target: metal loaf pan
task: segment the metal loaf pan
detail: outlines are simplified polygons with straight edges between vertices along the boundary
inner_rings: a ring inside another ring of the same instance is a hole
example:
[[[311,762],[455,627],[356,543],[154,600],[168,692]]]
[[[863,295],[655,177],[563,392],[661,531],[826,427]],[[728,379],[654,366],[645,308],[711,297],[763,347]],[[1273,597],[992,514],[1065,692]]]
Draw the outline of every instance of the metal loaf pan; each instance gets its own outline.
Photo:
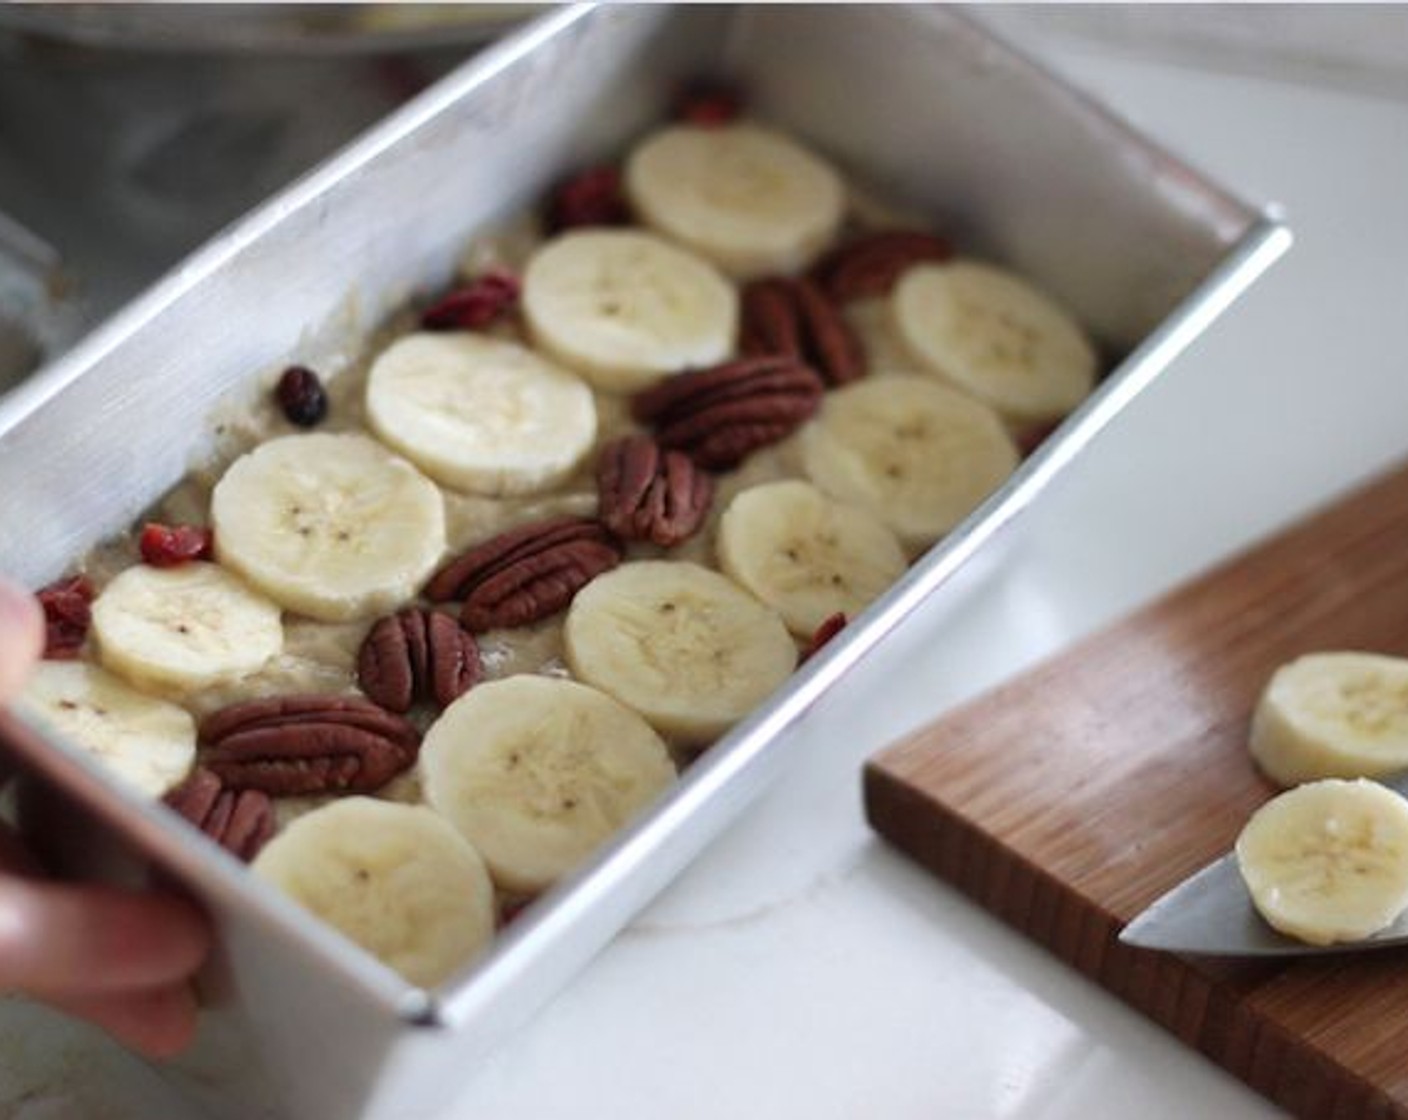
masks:
[[[222,950],[206,981],[208,1008],[197,1049],[165,1071],[212,1113],[246,1120],[263,1115],[316,1120],[429,1116],[475,1056],[509,1032],[569,978],[783,767],[814,702],[924,599],[962,596],[967,576],[999,552],[1009,526],[1085,445],[1288,246],[1288,231],[1131,131],[1128,126],[947,10],[904,6],[587,7],[553,11],[480,56],[223,234],[0,406],[0,569],[36,586],[135,517],[209,447],[211,412],[249,395],[259,378],[292,358],[335,367],[402,301],[445,283],[464,244],[486,225],[531,203],[563,171],[611,155],[660,118],[681,80],[704,73],[736,77],[757,114],[797,133],[897,201],[925,209],[969,251],[1004,261],[1059,294],[1094,332],[1115,367],[1098,390],[986,504],[932,550],[818,657],[698,762],[670,795],[510,930],[493,952],[439,992],[417,991],[258,883],[212,845],[193,844],[179,821],[114,789],[79,752],[8,720],[24,765],[85,851],[127,849],[201,898],[220,924]]]

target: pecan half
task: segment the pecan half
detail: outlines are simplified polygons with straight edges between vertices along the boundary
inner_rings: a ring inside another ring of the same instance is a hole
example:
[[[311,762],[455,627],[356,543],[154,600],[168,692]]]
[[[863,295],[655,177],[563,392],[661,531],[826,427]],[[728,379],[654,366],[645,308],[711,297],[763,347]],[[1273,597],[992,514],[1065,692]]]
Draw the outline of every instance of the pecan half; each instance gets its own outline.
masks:
[[[200,766],[181,785],[169,792],[163,799],[167,805],[238,858],[247,862],[253,859],[276,830],[272,802],[264,792],[254,789],[228,790],[213,771]]]
[[[702,370],[675,375],[635,397],[631,406],[636,419],[653,427],[661,447],[680,450],[706,469],[732,468],[753,451],[784,438],[814,413],[825,389],[817,374],[806,364],[787,357],[747,357]]]
[[[598,520],[565,517],[519,527],[478,545],[441,569],[425,588],[425,596],[433,601],[464,600],[460,618],[471,632],[525,626],[565,608],[578,591],[599,574],[616,566],[624,554],[620,544]]]
[[[743,291],[741,311],[741,350],[746,355],[769,355],[790,357],[810,364],[829,385],[837,386],[853,382],[865,374],[865,363],[861,346],[837,307],[815,283],[809,280],[778,277],[751,282]]]
[[[231,789],[258,789],[275,796],[374,791],[415,762],[421,736],[409,722],[360,697],[344,695],[304,695],[259,699],[225,707],[206,718],[199,729],[203,763]]]
[[[838,303],[888,294],[903,272],[919,263],[945,261],[953,255],[952,245],[947,239],[919,231],[884,231],[867,236],[838,248],[822,260],[813,272],[824,291]]]
[[[360,649],[358,659],[358,682],[364,693],[377,704],[396,713],[405,713],[418,698],[446,707],[480,680],[482,673],[481,655],[473,636],[453,618],[445,614],[412,608],[379,619],[371,628]]]
[[[617,440],[604,448],[598,463],[599,518],[615,535],[628,540],[647,540],[666,548],[674,547],[694,534],[704,521],[713,500],[713,479],[680,451],[663,451],[649,436],[637,435]]]

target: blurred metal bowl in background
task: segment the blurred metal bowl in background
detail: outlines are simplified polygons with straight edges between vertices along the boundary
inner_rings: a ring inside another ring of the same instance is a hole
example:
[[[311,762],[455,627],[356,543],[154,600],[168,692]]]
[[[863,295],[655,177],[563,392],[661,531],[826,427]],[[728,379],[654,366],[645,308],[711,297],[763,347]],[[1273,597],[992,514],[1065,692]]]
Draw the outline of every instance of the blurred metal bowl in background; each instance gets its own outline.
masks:
[[[412,4],[327,5],[9,4],[0,6],[0,392],[67,349],[84,330],[124,303],[210,235],[282,187],[536,9],[532,5]],[[16,246],[42,244],[58,258],[40,267]],[[4,234],[20,226],[35,235]]]

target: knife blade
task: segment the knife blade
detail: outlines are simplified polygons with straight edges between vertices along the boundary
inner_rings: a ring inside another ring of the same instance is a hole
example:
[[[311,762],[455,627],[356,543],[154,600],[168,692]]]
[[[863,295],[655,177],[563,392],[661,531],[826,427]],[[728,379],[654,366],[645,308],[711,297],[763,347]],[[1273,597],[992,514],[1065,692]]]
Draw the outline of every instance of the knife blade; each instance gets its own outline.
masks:
[[[1229,957],[1296,957],[1377,950],[1408,942],[1408,910],[1386,928],[1365,939],[1326,946],[1312,945],[1278,933],[1256,912],[1232,851],[1195,873],[1154,901],[1123,928],[1118,938],[1121,943],[1137,947],[1187,954]],[[1408,794],[1408,775],[1381,782],[1401,794]]]

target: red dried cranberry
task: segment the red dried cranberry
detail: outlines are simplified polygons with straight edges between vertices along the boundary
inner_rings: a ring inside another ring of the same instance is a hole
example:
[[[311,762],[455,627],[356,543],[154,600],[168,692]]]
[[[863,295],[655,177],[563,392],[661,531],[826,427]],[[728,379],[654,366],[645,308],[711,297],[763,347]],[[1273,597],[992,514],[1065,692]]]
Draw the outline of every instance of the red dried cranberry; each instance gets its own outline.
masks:
[[[520,296],[520,285],[518,279],[506,271],[492,269],[466,285],[450,292],[424,313],[421,322],[423,327],[429,330],[471,330],[487,326],[515,307]]]
[[[278,383],[276,393],[280,405],[287,419],[295,425],[306,428],[314,427],[324,419],[328,410],[328,401],[326,392],[317,374],[309,368],[302,366],[292,366],[285,370]]]
[[[741,100],[735,91],[724,86],[709,84],[698,84],[687,89],[676,105],[673,115],[677,121],[705,128],[714,128],[726,125],[738,118],[742,110]]]
[[[800,658],[799,665],[804,664],[819,652],[847,624],[847,616],[840,611],[823,620],[811,637]]]
[[[1034,425],[1022,431],[1018,436],[1016,440],[1019,452],[1023,458],[1035,451],[1060,425],[1061,421],[1057,420]]]
[[[504,901],[501,906],[498,925],[500,929],[507,927],[519,918],[523,913],[535,900],[537,896],[517,896]]]
[[[78,575],[54,582],[41,589],[36,596],[44,612],[46,623],[46,639],[44,657],[51,660],[65,660],[77,658],[91,622],[91,605],[96,591],[87,576]]]
[[[619,172],[613,167],[599,167],[586,170],[563,183],[554,191],[549,207],[548,224],[551,233],[582,226],[617,226],[630,223],[630,211],[622,190]]]
[[[207,528],[186,525],[168,526],[149,522],[143,528],[139,543],[140,552],[144,562],[155,567],[173,567],[192,561],[211,559],[213,550],[213,532]]]

